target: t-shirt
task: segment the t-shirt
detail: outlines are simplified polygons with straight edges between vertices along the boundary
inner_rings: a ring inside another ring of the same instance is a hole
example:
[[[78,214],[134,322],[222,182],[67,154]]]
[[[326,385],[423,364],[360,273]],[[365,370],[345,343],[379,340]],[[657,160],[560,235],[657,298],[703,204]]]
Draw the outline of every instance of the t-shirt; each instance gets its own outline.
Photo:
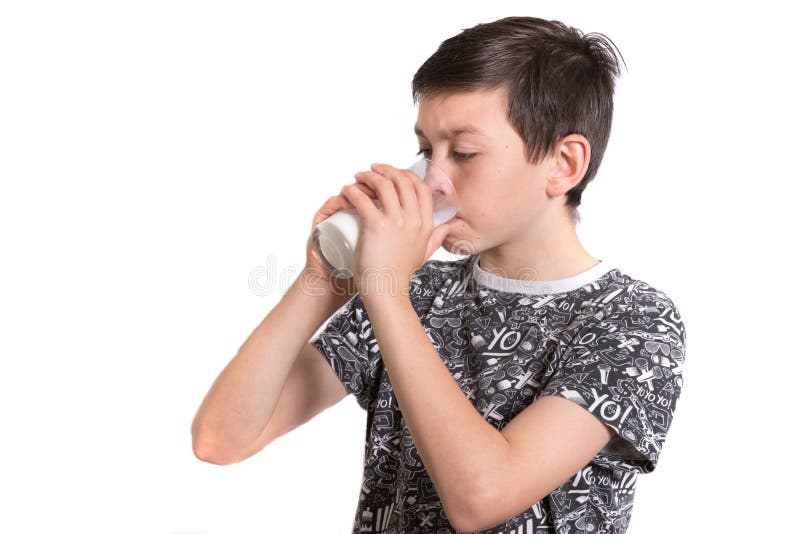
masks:
[[[654,471],[681,392],[685,345],[685,329],[678,310],[668,296],[643,281],[632,278],[604,260],[576,276],[550,281],[532,281],[500,277],[479,267],[479,253],[455,260],[429,260],[411,275],[409,299],[439,356],[476,410],[496,429],[501,430],[519,413],[542,395],[558,395],[578,404],[614,430],[615,436],[588,464],[544,498],[517,515],[483,532],[532,534],[589,532],[593,534],[624,533],[630,520],[638,475]],[[363,477],[352,533],[454,533],[397,404],[361,295],[355,294],[311,340],[361,407],[367,412]]]

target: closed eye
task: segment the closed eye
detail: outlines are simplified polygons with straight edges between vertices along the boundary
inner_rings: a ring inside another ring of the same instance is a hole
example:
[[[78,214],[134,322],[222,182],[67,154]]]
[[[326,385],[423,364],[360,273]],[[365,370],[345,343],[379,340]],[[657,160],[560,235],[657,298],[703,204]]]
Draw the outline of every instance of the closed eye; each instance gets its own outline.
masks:
[[[462,153],[453,151],[453,154],[456,159],[464,160],[468,160],[477,155],[478,154],[472,153]],[[423,155],[427,159],[432,159],[432,149],[420,149],[417,155]]]

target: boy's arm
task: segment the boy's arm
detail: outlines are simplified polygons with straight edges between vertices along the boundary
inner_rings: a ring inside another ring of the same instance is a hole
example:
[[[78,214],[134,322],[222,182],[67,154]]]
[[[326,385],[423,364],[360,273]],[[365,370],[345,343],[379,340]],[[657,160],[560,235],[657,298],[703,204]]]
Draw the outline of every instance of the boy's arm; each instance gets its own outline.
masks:
[[[613,436],[613,431],[585,409],[564,398],[552,396],[539,399],[516,416],[501,432],[488,423],[468,400],[432,345],[409,300],[402,290],[399,295],[362,295],[398,404],[427,471],[432,479],[449,521],[459,532],[484,530],[520,513],[551,492],[587,464]]]
[[[206,395],[194,418],[191,428],[193,448],[196,457],[217,463],[230,463],[239,459],[250,450],[271,419],[289,373],[302,350],[319,326],[348,300],[349,295],[338,295],[332,291],[326,278],[313,275],[305,268],[276,305],[242,344],[237,353],[220,374]]]

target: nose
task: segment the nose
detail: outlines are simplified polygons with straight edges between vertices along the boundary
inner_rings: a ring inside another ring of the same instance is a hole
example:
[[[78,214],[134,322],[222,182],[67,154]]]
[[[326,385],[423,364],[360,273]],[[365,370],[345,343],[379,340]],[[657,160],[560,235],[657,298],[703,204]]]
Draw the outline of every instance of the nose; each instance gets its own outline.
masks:
[[[445,174],[449,177],[451,177],[450,171],[451,171],[448,167],[448,163],[446,157],[442,156],[437,157],[433,157],[429,160],[431,164],[436,166]]]
[[[439,160],[428,160],[427,176],[425,181],[432,189],[441,191],[442,193],[451,194],[455,188],[455,184],[452,177],[447,169],[446,161],[444,164]]]

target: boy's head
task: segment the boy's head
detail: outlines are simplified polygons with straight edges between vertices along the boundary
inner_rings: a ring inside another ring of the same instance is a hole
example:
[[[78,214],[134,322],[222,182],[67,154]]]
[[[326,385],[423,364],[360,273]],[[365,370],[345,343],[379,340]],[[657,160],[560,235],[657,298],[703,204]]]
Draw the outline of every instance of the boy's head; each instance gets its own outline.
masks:
[[[491,191],[505,190],[520,198],[537,193],[564,198],[559,209],[567,211],[573,224],[580,219],[577,210],[583,190],[596,174],[609,138],[612,121],[614,83],[620,72],[614,45],[601,34],[585,34],[560,22],[528,17],[508,17],[491,23],[479,24],[441,43],[438,49],[417,71],[412,82],[413,100],[421,105],[416,128],[422,150],[436,161],[440,152],[453,151],[451,173],[472,178],[481,175],[483,191],[473,191],[473,209],[466,203],[463,210],[464,218],[477,215],[477,209],[490,210],[499,206],[477,205],[492,200]],[[523,180],[525,173],[554,170],[560,152],[575,158],[571,182],[567,184],[569,162],[561,172],[565,175],[561,182],[548,189],[548,179],[543,173],[538,184]],[[466,134],[450,139],[438,137],[441,130],[463,125],[469,115],[476,127],[487,126],[485,135]],[[516,173],[520,181],[501,185],[497,180],[509,177],[507,172]],[[515,155],[528,170],[508,164]],[[469,153],[477,154],[467,159],[458,156]],[[507,186],[522,187],[522,191],[510,190]],[[500,132],[500,122],[504,123],[506,131]]]

